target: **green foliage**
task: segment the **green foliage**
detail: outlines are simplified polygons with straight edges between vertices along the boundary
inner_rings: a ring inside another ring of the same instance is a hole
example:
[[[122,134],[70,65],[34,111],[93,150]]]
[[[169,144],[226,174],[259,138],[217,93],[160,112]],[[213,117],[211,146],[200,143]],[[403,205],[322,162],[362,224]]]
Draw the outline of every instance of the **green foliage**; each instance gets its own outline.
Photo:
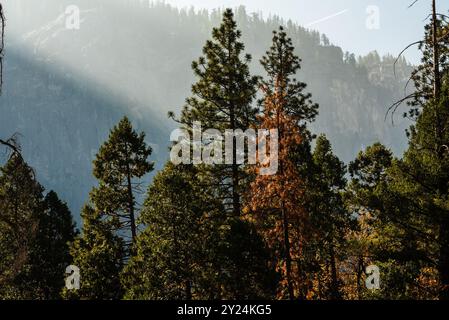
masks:
[[[43,204],[44,210],[39,217],[39,224],[30,253],[29,270],[22,280],[30,288],[36,288],[33,294],[33,299],[47,299],[54,300],[60,298],[61,289],[64,285],[65,276],[64,274],[65,268],[73,262],[69,252],[69,243],[72,243],[77,233],[72,216],[66,204],[62,202],[54,191],[50,191],[46,196]]]
[[[168,299],[253,299],[286,297],[306,299],[449,299],[449,85],[446,17],[434,22],[438,44],[434,43],[433,24],[428,25],[422,47],[424,53],[423,62],[412,75],[416,91],[410,96],[412,109],[407,115],[417,121],[409,130],[409,148],[401,159],[394,158],[391,151],[378,142],[360,153],[348,167],[334,154],[330,141],[322,134],[311,151],[315,137],[307,127],[318,116],[318,106],[305,91],[306,84],[295,79],[301,63],[291,40],[282,27],[274,33],[271,46],[260,62],[268,75],[264,81],[250,74],[251,56],[244,54],[245,47],[233,13],[227,8],[220,26],[213,29],[212,37],[203,48],[203,56],[191,64],[197,79],[179,121],[188,130],[196,120],[208,128],[243,130],[259,125],[257,115],[261,110],[252,106],[259,83],[273,106],[264,110],[266,119],[277,119],[269,112],[275,112],[285,114],[290,125],[279,135],[295,146],[282,155],[283,164],[288,163],[288,171],[281,164],[276,187],[270,182],[255,189],[252,202],[273,196],[275,205],[267,201],[269,214],[259,216],[259,221],[241,218],[241,202],[252,178],[241,164],[214,166],[174,165],[170,162],[158,173],[149,189],[139,222],[137,200],[141,179],[154,168],[148,160],[153,150],[145,144],[145,133],[136,133],[127,117],[123,118],[100,149],[94,162],[93,174],[99,181],[81,215],[83,222],[82,234],[78,236],[69,210],[53,191],[45,196],[31,169],[18,153],[14,153],[0,173],[0,299]],[[391,58],[380,59],[375,53],[359,60],[350,54],[342,54],[323,36],[322,43],[329,55],[335,55],[347,72],[328,85],[337,106],[342,100],[370,102],[357,78],[376,84],[380,96],[395,82],[374,69],[390,62]],[[381,269],[381,289],[371,291],[364,288],[364,268],[373,263]],[[81,289],[69,291],[63,288],[65,267],[70,264],[80,267]],[[240,19],[248,18],[244,10],[239,9]],[[127,241],[130,233],[133,241],[130,250]],[[289,31],[303,32],[290,24]],[[146,229],[138,235],[138,223]]]
[[[214,231],[209,220],[216,217],[213,211],[219,205],[206,189],[200,187],[198,173],[194,168],[178,167],[168,163],[163,171],[156,175],[153,182],[148,191],[148,196],[140,220],[148,227],[139,236],[136,245],[136,255],[132,257],[124,273],[124,282],[127,289],[127,298],[148,299],[182,299],[205,298],[210,288],[204,284],[208,275],[212,273],[208,257],[208,251],[213,247],[210,238]]]
[[[301,123],[314,121],[318,113],[318,105],[312,102],[310,93],[303,93],[307,86],[305,83],[297,81],[294,77],[300,69],[301,60],[295,54],[295,49],[292,43],[292,39],[288,37],[282,26],[278,31],[273,32],[272,44],[270,48],[262,58],[260,62],[267,74],[267,78],[263,83],[265,90],[268,95],[272,95],[275,88],[285,95],[285,112],[289,115],[300,120]]]
[[[198,80],[192,87],[192,96],[186,100],[187,104],[182,111],[180,122],[186,129],[191,130],[194,121],[200,121],[204,128],[216,129],[224,133],[225,129],[234,130],[240,129],[246,131],[254,121],[258,110],[250,106],[257,92],[258,77],[250,76],[249,65],[252,57],[244,52],[244,44],[240,41],[241,33],[238,29],[231,9],[227,9],[223,14],[223,19],[221,25],[212,31],[212,40],[207,40],[203,50],[203,56],[192,63],[192,68]],[[233,145],[233,164],[211,166],[203,168],[212,173],[214,178],[211,182],[216,185],[221,197],[228,199],[229,203],[227,210],[232,212],[236,218],[241,214],[240,194],[241,190],[241,181],[246,177],[237,163],[234,140]]]
[[[168,200],[153,202],[151,190],[146,205],[144,217],[149,218],[148,212],[154,212],[156,218],[167,212],[175,212],[178,217],[177,221],[197,222],[200,226],[180,225],[173,229],[193,229],[192,235],[200,240],[191,239],[186,242],[190,250],[195,247],[201,258],[194,260],[196,268],[188,267],[192,277],[186,282],[174,281],[174,292],[153,294],[166,298],[174,294],[186,298],[213,298],[264,297],[269,295],[269,280],[260,282],[254,279],[265,279],[272,274],[265,268],[268,264],[266,252],[255,243],[263,244],[251,227],[241,220],[241,200],[247,177],[234,152],[233,164],[210,166],[184,166],[174,171],[184,179],[194,173],[200,177],[192,180],[187,193],[178,192],[179,186],[174,184],[170,194],[179,194],[182,198],[176,201],[172,199],[173,195],[163,194],[160,184],[154,186],[163,197]],[[188,98],[179,121],[190,132],[194,121],[200,121],[204,128],[213,128],[223,132],[228,129],[246,131],[254,121],[258,109],[250,106],[257,92],[258,77],[251,76],[249,70],[250,56],[243,53],[245,45],[240,41],[241,33],[237,28],[232,9],[224,11],[221,26],[212,30],[212,40],[208,40],[203,49],[204,56],[191,64],[198,81],[192,86],[192,97]],[[169,235],[157,234],[158,227],[150,220],[145,222],[149,227],[145,233],[146,241],[165,241]],[[184,272],[171,267],[167,269],[170,277]],[[197,206],[186,210],[179,202]],[[155,259],[153,253],[149,252],[150,260],[158,261],[165,258]],[[166,174],[171,175],[172,170],[169,164]],[[168,260],[164,260],[157,265],[166,265]],[[165,202],[170,208],[160,208]],[[192,197],[200,197],[195,202]],[[186,234],[178,230],[177,234]],[[197,215],[189,220],[192,214]]]
[[[251,227],[238,219],[227,220],[223,215],[223,205],[220,200],[214,197],[214,189],[208,188],[204,182],[205,178],[197,168],[189,166],[178,166],[168,163],[163,171],[157,174],[148,191],[148,195],[140,221],[148,226],[143,233],[139,235],[136,247],[136,254],[127,265],[123,277],[123,281],[127,290],[126,299],[208,299],[231,298],[262,298],[270,296],[270,273],[267,267],[267,253],[260,239]]]
[[[68,243],[73,240],[76,233],[71,214],[66,205],[60,201],[56,193],[52,191],[43,197],[43,188],[35,179],[33,170],[24,162],[20,155],[14,154],[1,170],[0,183],[0,252],[2,258],[0,262],[0,297],[6,299],[60,299],[59,293],[64,283],[64,270],[71,262]]]
[[[275,271],[275,267],[269,263],[274,258],[252,223],[238,219],[231,219],[228,223],[230,227],[221,234],[220,243],[218,246],[218,260],[216,266],[222,270],[218,281],[221,285],[222,294],[221,299],[238,299],[242,300],[267,299],[274,299],[276,291],[276,286],[279,276]]]
[[[360,223],[360,216],[366,216],[367,225],[358,232],[369,232],[369,241],[366,245],[362,265],[375,264],[381,268],[381,289],[374,293],[364,292],[363,297],[369,299],[434,299],[437,291],[434,274],[426,280],[423,275],[432,271],[435,265],[437,249],[435,241],[431,240],[435,227],[424,217],[427,198],[423,192],[417,190],[417,181],[412,177],[429,177],[425,174],[416,175],[411,171],[420,168],[423,164],[414,165],[406,167],[409,152],[413,149],[411,141],[411,148],[402,161],[393,159],[391,152],[379,143],[367,148],[366,152],[361,152],[356,160],[350,164],[350,172],[353,179],[350,185],[348,195],[348,203],[358,214]],[[357,241],[363,241],[362,237]]]
[[[449,298],[449,236],[449,159],[448,155],[449,135],[447,128],[449,128],[449,100],[448,91],[449,85],[445,77],[439,101],[431,100],[426,103],[419,116],[415,125],[410,129],[410,145],[402,160],[396,161],[392,167],[389,188],[400,200],[401,206],[396,207],[396,219],[400,222],[404,223],[408,231],[416,238],[417,246],[422,252],[420,260],[424,261],[426,267],[435,267],[439,270],[440,292],[440,298]],[[394,201],[390,196],[388,200]]]
[[[192,63],[192,68],[198,80],[192,87],[193,96],[187,99],[187,104],[184,108],[181,120],[183,124],[191,126],[193,121],[201,121],[206,128],[227,129],[247,129],[254,117],[256,110],[249,106],[255,96],[257,88],[258,78],[250,75],[249,68],[251,56],[246,54],[242,57],[245,46],[240,40],[241,34],[237,27],[232,10],[228,9],[223,14],[223,20],[220,26],[212,30],[212,40],[207,40],[203,50],[203,56]]]
[[[123,242],[121,238],[113,234],[111,224],[103,219],[101,212],[87,205],[83,210],[82,214],[83,222],[82,235],[76,238],[70,249],[70,253],[73,259],[73,265],[77,266],[80,270],[80,290],[63,290],[63,297],[67,299],[96,300],[120,299],[123,293],[121,288],[120,279],[120,273],[122,269],[124,256],[123,247]]]
[[[309,193],[311,197],[309,203],[311,231],[316,235],[311,240],[307,251],[318,253],[318,262],[321,266],[318,276],[322,278],[321,285],[322,286],[318,293],[319,299],[343,299],[342,287],[344,285],[338,274],[339,262],[346,258],[347,246],[346,236],[349,231],[353,229],[353,220],[345,205],[343,198],[343,192],[346,186],[346,167],[333,152],[330,142],[324,135],[320,135],[317,139],[315,148],[313,154],[313,160],[314,170],[312,173],[313,184],[309,186]],[[308,256],[313,259],[317,258]],[[313,273],[313,269],[309,271]]]
[[[65,291],[65,297],[71,299],[117,299],[122,297],[123,293],[120,277],[126,258],[135,251],[125,244],[130,232],[133,243],[137,236],[137,226],[135,221],[136,205],[135,191],[139,192],[139,184],[133,179],[140,178],[153,169],[153,164],[146,159],[151,155],[152,149],[146,146],[144,133],[138,134],[134,131],[128,118],[124,117],[111,131],[109,138],[101,147],[94,162],[93,174],[99,181],[99,186],[91,191],[91,201],[93,206],[87,205],[82,212],[83,226],[82,235],[76,239],[71,248],[74,265],[81,269],[81,290]]]
[[[115,230],[124,231],[126,236],[130,233],[133,241],[137,234],[137,227],[135,222],[136,216],[136,192],[140,191],[140,184],[135,180],[143,177],[144,175],[153,170],[153,163],[148,162],[148,158],[152,152],[151,147],[147,146],[145,142],[145,133],[138,134],[133,130],[132,125],[128,118],[124,117],[111,131],[109,138],[101,147],[94,161],[93,175],[99,180],[99,186],[93,189],[91,193],[91,198],[98,210],[110,217]]]
[[[42,203],[43,197],[43,188],[35,179],[33,170],[23,161],[21,156],[17,155],[13,155],[3,168],[1,168],[0,183],[0,255],[3,257],[0,260],[0,296],[9,299],[13,293],[13,298],[17,297],[26,298],[27,292],[26,284],[17,279],[22,275],[27,273],[27,264],[30,257],[30,253],[37,231],[39,224],[39,216],[43,209]]]

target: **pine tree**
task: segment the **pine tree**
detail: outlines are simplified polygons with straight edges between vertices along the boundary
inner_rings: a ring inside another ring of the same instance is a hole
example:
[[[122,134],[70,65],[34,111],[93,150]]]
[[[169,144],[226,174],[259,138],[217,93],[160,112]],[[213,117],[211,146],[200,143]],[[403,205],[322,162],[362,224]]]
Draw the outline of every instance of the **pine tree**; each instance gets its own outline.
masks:
[[[54,191],[50,191],[45,197],[43,204],[43,210],[39,215],[39,225],[31,249],[28,270],[27,274],[22,278],[29,288],[36,287],[33,299],[59,299],[61,290],[64,285],[65,276],[64,273],[66,267],[70,265],[72,261],[69,250],[69,243],[73,242],[77,232],[70,212],[66,204],[62,202]]]
[[[275,265],[282,276],[278,296],[294,299],[301,284],[300,272],[297,264],[293,266],[293,262],[301,253],[302,239],[301,237],[306,218],[305,213],[297,204],[302,194],[302,183],[297,169],[289,156],[295,145],[301,143],[301,134],[296,119],[284,112],[286,97],[281,89],[276,89],[272,95],[267,94],[264,106],[264,114],[260,120],[262,128],[274,128],[278,130],[279,147],[278,172],[274,175],[260,175],[260,171],[265,164],[256,165],[255,171],[256,177],[251,186],[251,193],[249,197],[249,210],[254,221],[261,231],[270,247],[276,252],[276,258]],[[282,87],[281,83],[285,79],[278,77],[278,87]]]
[[[319,294],[320,298],[339,299],[343,299],[342,286],[343,284],[338,274],[339,265],[339,261],[343,260],[346,247],[346,235],[352,228],[353,222],[343,200],[343,191],[346,186],[346,166],[333,153],[331,145],[329,141],[324,135],[320,135],[317,139],[315,148],[313,154],[313,159],[315,167],[314,180],[313,210],[310,216],[311,224],[314,225],[315,240],[313,246],[307,245],[315,254],[318,252],[324,266],[324,270],[318,274],[323,292]]]
[[[95,299],[114,299],[121,298],[124,293],[122,289],[120,276],[126,259],[130,254],[125,242],[127,234],[123,235],[122,231],[130,231],[133,245],[137,238],[136,209],[136,200],[135,192],[140,190],[140,185],[135,179],[140,178],[153,169],[153,164],[147,160],[153,150],[144,143],[145,133],[138,134],[134,131],[128,118],[124,117],[111,131],[108,141],[102,145],[94,162],[94,175],[99,181],[99,186],[93,189],[90,196],[91,203],[85,207],[82,213],[83,224],[82,235],[71,245],[71,253],[74,263],[81,270],[81,289],[77,291],[65,291],[64,295],[68,298]]]
[[[395,221],[401,225],[401,229],[413,234],[427,250],[424,260],[431,261],[431,267],[436,265],[438,270],[440,287],[439,294],[440,299],[449,299],[449,251],[448,247],[449,237],[449,217],[445,204],[448,192],[447,161],[447,153],[448,139],[447,135],[448,119],[447,109],[448,67],[448,52],[447,39],[449,35],[449,24],[445,15],[438,14],[435,0],[432,3],[431,22],[425,27],[425,37],[423,41],[418,42],[423,53],[422,63],[413,73],[411,79],[414,83],[415,89],[413,93],[392,106],[396,109],[402,101],[413,99],[408,103],[412,108],[403,116],[408,116],[417,122],[406,132],[409,138],[409,148],[402,160],[394,163],[391,170],[392,181],[389,185],[390,195],[382,200],[396,210]],[[402,206],[394,206],[394,201]]]
[[[358,229],[351,235],[350,240],[353,244],[351,254],[357,259],[356,272],[362,270],[357,279],[357,297],[371,299],[433,299],[437,296],[436,289],[426,285],[426,290],[422,290],[423,279],[429,276],[434,265],[432,261],[435,257],[436,247],[430,236],[430,230],[435,228],[422,216],[427,213],[417,204],[427,197],[416,188],[412,172],[400,172],[407,155],[402,161],[394,159],[392,153],[379,142],[359,153],[356,159],[348,166],[352,179],[348,189],[348,203],[350,207],[358,216]],[[380,290],[373,292],[368,292],[360,282],[365,267],[372,263],[380,268],[382,277]]]
[[[251,230],[235,230],[247,226],[237,218],[229,228],[221,218],[223,209],[216,209],[223,206],[221,200],[214,197],[212,192],[204,182],[204,178],[199,175],[200,169],[192,166],[174,165],[168,162],[165,169],[157,174],[148,191],[148,196],[142,212],[141,222],[147,226],[144,232],[138,236],[135,255],[126,268],[123,277],[127,293],[126,297],[132,299],[176,299],[189,300],[193,299],[256,298],[270,297],[270,273],[266,269],[267,259],[263,260],[267,253],[257,234],[251,236]],[[256,249],[259,254],[253,254]]]
[[[276,265],[282,276],[278,293],[278,297],[294,299],[307,296],[307,286],[301,264],[308,220],[308,213],[305,206],[304,193],[307,176],[304,163],[311,165],[312,159],[310,148],[310,143],[312,136],[308,131],[306,125],[316,117],[318,106],[311,102],[311,95],[304,93],[305,84],[296,80],[294,76],[300,68],[300,59],[295,55],[291,40],[281,27],[279,32],[274,31],[272,45],[260,62],[267,72],[267,78],[261,83],[266,97],[263,101],[264,113],[260,120],[259,128],[274,128],[278,130],[279,144],[279,169],[277,174],[273,176],[259,176],[257,171],[261,168],[256,169],[256,178],[252,185],[249,205],[249,209],[255,213],[255,219],[270,246],[276,253]],[[308,162],[303,161],[308,158]]]
[[[295,49],[292,44],[292,40],[288,36],[283,27],[279,27],[279,31],[273,31],[272,45],[260,62],[267,74],[266,78],[263,82],[263,86],[267,96],[277,94],[284,97],[285,103],[283,109],[286,115],[293,117],[304,130],[307,123],[313,122],[318,114],[318,105],[311,101],[311,94],[303,92],[307,86],[305,83],[298,81],[294,77],[300,70],[301,59],[293,53]]]
[[[39,226],[39,217],[43,209],[43,187],[36,181],[33,170],[26,164],[20,155],[14,154],[0,171],[0,254],[2,258],[0,261],[0,297],[7,299],[12,298],[33,298],[33,287],[29,287],[20,279],[27,274],[30,260],[30,256]]]
[[[120,279],[120,273],[123,267],[124,254],[123,247],[123,240],[111,231],[112,227],[110,221],[105,220],[101,212],[88,205],[85,206],[81,215],[83,222],[82,234],[74,240],[70,248],[70,253],[73,260],[73,265],[77,266],[80,270],[80,290],[70,290],[64,288],[63,293],[63,297],[67,299],[96,300],[101,300],[120,299],[123,294]]]
[[[277,285],[279,277],[276,271],[276,266],[271,264],[272,258],[272,253],[269,247],[258,232],[254,224],[250,221],[245,221],[241,219],[230,219],[228,228],[219,233],[218,253],[221,253],[215,261],[215,270],[221,270],[220,278],[218,282],[218,288],[222,288],[221,298],[227,300],[231,299],[242,300],[267,299],[274,299],[276,296]]]
[[[212,40],[208,40],[203,49],[204,56],[191,64],[195,74],[199,79],[192,87],[193,96],[187,99],[187,103],[182,113],[180,121],[185,128],[191,130],[194,121],[199,121],[204,128],[219,130],[223,135],[225,130],[247,130],[253,122],[257,110],[251,107],[257,88],[258,78],[250,75],[249,66],[252,57],[246,53],[242,58],[244,50],[244,44],[240,42],[241,34],[237,27],[232,10],[228,9],[224,12],[222,24],[218,28],[214,28],[212,32]],[[232,164],[210,166],[205,169],[212,171],[215,178],[213,182],[221,193],[220,195],[228,205],[228,209],[235,217],[239,217],[241,213],[242,174],[241,165],[237,160],[236,142],[233,138],[232,151]]]
[[[208,209],[215,214],[208,222],[210,230],[216,230],[216,237],[210,242],[211,250],[210,262],[214,271],[209,280],[212,298],[234,299],[238,297],[261,296],[271,289],[260,285],[254,278],[261,277],[265,279],[271,272],[266,272],[267,263],[263,251],[253,245],[259,241],[258,236],[247,223],[241,220],[241,198],[247,182],[243,164],[238,161],[236,139],[232,138],[232,160],[226,159],[227,164],[205,165],[196,165],[199,175],[203,177],[200,184],[208,191],[210,196],[219,201],[214,209]],[[222,24],[212,32],[212,40],[207,41],[203,49],[204,56],[191,64],[198,80],[192,87],[193,96],[188,99],[179,120],[183,128],[191,132],[195,121],[200,123],[204,129],[215,129],[225,136],[228,129],[235,133],[248,130],[254,121],[257,109],[250,107],[257,91],[258,78],[250,75],[249,69],[250,55],[244,55],[244,44],[240,42],[241,34],[237,27],[232,10],[228,9],[223,14]],[[241,243],[246,243],[250,247],[241,247]],[[246,241],[238,244],[235,239]],[[256,260],[261,262],[255,265]],[[246,268],[239,267],[244,264]]]
[[[52,191],[43,198],[43,188],[36,180],[32,169],[27,165],[19,154],[13,154],[7,164],[2,168],[0,178],[0,253],[3,257],[0,263],[0,280],[1,284],[0,295],[3,298],[38,299],[58,299],[60,291],[64,283],[64,270],[71,262],[68,242],[72,241],[75,235],[74,225],[71,214],[66,205],[59,200],[56,194]]]
[[[437,13],[436,0],[432,0],[432,9],[430,14],[431,20],[425,27],[425,32],[424,39],[412,44],[419,44],[419,49],[423,54],[421,62],[412,73],[410,79],[414,84],[415,89],[412,93],[393,105],[394,109],[404,101],[407,101],[409,106],[411,106],[410,110],[404,115],[416,120],[425,104],[434,98],[438,102],[442,88],[442,80],[447,74],[449,63],[447,56],[449,52],[448,40],[449,34],[449,25],[447,15]]]
[[[126,116],[111,131],[109,138],[101,147],[94,161],[94,168],[93,173],[99,182],[99,186],[93,189],[91,196],[92,200],[95,204],[97,210],[112,217],[112,221],[116,230],[124,231],[126,236],[131,235],[132,243],[136,239],[137,233],[136,217],[137,213],[136,202],[136,193],[140,192],[140,184],[138,180],[148,173],[153,170],[153,163],[149,162],[148,159],[152,152],[152,148],[145,144],[145,133],[137,134],[133,129],[131,123]]]
[[[439,279],[441,286],[439,295],[440,299],[449,299],[449,236],[448,183],[449,179],[448,172],[449,167],[448,154],[449,136],[447,132],[449,127],[449,98],[447,94],[449,86],[445,76],[438,103],[435,99],[430,100],[425,106],[418,117],[416,125],[411,127],[409,148],[402,161],[398,161],[392,169],[392,180],[391,187],[400,198],[403,205],[399,208],[401,213],[400,220],[406,222],[407,227],[419,230],[415,232],[427,249],[427,258],[438,265]]]
[[[213,210],[220,204],[208,194],[206,189],[199,187],[197,171],[194,167],[187,168],[168,163],[164,169],[156,175],[149,189],[140,220],[148,227],[138,237],[136,247],[136,255],[132,257],[124,273],[124,282],[127,289],[127,298],[138,299],[172,299],[187,300],[205,298],[209,297],[210,284],[204,286],[208,274],[212,273],[208,255],[209,248],[213,248],[210,237],[214,230],[210,230],[210,224],[207,220],[213,217]]]

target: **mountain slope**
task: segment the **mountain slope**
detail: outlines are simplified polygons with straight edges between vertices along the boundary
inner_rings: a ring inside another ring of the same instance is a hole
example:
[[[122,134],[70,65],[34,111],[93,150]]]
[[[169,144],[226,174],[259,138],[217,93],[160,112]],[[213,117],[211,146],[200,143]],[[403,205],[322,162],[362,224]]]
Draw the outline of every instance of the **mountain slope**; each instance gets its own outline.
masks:
[[[19,131],[26,159],[36,170],[38,177],[48,189],[55,189],[77,215],[94,181],[91,176],[91,161],[101,143],[106,139],[109,130],[124,114],[128,114],[139,129],[147,132],[147,139],[155,148],[154,158],[159,169],[168,156],[169,133],[176,125],[165,116],[169,110],[180,111],[194,78],[190,68],[191,61],[199,57],[204,42],[209,38],[212,27],[220,23],[221,12],[210,13],[179,10],[163,4],[148,5],[147,1],[131,0],[78,0],[82,21],[80,30],[68,30],[65,26],[65,8],[73,2],[65,0],[48,0],[40,2],[25,0],[6,2],[5,9],[8,19],[4,94],[0,99],[0,136],[6,136]],[[325,132],[334,145],[338,155],[346,161],[351,160],[360,148],[379,140],[401,153],[405,145],[404,129],[407,123],[398,118],[396,127],[384,119],[388,106],[403,95],[403,88],[411,67],[401,59],[397,67],[397,77],[393,75],[393,57],[380,58],[376,53],[357,59],[331,43],[326,37],[275,17],[267,21],[238,7],[236,15],[248,53],[252,53],[254,60],[252,71],[256,74],[263,74],[258,61],[270,44],[272,30],[284,23],[303,62],[298,78],[308,84],[316,102],[320,103],[320,114],[312,129],[317,133]]]

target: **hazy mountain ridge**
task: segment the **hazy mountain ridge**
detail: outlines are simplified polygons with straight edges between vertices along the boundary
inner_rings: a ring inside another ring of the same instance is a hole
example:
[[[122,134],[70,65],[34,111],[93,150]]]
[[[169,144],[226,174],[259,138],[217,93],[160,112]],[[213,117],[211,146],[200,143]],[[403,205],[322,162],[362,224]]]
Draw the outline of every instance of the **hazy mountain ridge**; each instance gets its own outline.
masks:
[[[200,55],[203,44],[210,36],[211,28],[219,24],[222,15],[218,11],[211,14],[177,9],[161,4],[149,6],[147,1],[131,0],[104,1],[96,0],[81,0],[77,2],[80,7],[82,22],[80,30],[65,30],[63,18],[59,18],[71,1],[49,0],[38,2],[27,0],[16,0],[12,3],[7,2],[5,10],[8,17],[7,44],[4,93],[0,100],[2,115],[0,119],[0,136],[6,136],[19,131],[26,159],[36,170],[40,179],[48,189],[54,189],[66,200],[76,216],[94,182],[91,176],[91,160],[112,126],[125,114],[129,114],[139,129],[147,132],[148,141],[155,146],[154,159],[160,169],[168,155],[169,131],[176,125],[165,117],[168,110],[179,111],[194,79],[189,63]],[[318,34],[275,17],[268,20],[247,13],[240,7],[235,13],[248,51],[254,58],[253,70],[255,74],[263,74],[258,61],[270,44],[271,32],[280,24],[285,24],[304,66],[297,78],[307,82],[316,102],[320,103],[320,116],[313,126],[315,133],[324,132],[329,136],[339,156],[346,161],[351,160],[362,146],[380,140],[400,153],[405,145],[404,122],[399,119],[396,128],[384,119],[388,106],[403,95],[403,88],[411,68],[401,59],[397,67],[397,78],[393,74],[393,57],[380,58],[375,53],[357,60]],[[17,16],[30,18],[17,22]]]

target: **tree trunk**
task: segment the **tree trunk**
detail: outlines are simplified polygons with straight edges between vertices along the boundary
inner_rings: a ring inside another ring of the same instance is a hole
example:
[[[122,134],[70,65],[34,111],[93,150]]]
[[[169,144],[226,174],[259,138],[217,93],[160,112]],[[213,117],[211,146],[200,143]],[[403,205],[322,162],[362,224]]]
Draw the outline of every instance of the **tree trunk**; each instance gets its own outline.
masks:
[[[233,142],[232,144],[233,148],[233,152],[232,175],[232,195],[233,211],[234,217],[240,217],[240,198],[238,190],[239,186],[239,167],[237,163],[237,159],[236,140],[233,135]],[[236,131],[235,111],[233,105],[230,109],[230,119],[231,129]]]
[[[134,243],[136,239],[137,235],[136,225],[135,220],[134,199],[132,187],[132,182],[131,180],[130,169],[128,165],[127,180],[128,201],[129,216],[130,220],[130,225],[132,237],[132,243]]]
[[[443,217],[439,227],[439,269],[440,285],[439,296],[440,300],[449,300],[449,217]],[[434,98],[436,103],[438,104],[440,100],[441,85],[441,81],[439,59],[439,52],[437,16],[436,4],[436,0],[432,0],[432,34],[433,56],[434,90]],[[436,117],[437,122],[436,126],[437,132],[437,150],[438,158],[443,162],[444,156],[441,146],[442,140],[442,134],[443,128],[438,114],[437,112]],[[447,182],[442,180],[439,184],[439,192],[443,194],[447,193]]]
[[[437,25],[437,17],[436,4],[436,0],[432,0],[432,31],[433,53],[433,58],[434,88],[434,96],[437,103],[439,100],[441,85],[440,81],[439,58],[439,49],[437,31],[438,30]]]
[[[357,293],[358,297],[356,297],[360,300],[361,299],[362,287],[361,283],[362,279],[362,275],[364,272],[364,260],[363,255],[360,255],[357,264]]]
[[[286,275],[288,287],[289,298],[290,300],[294,300],[295,299],[291,273],[291,267],[292,261],[290,251],[289,229],[288,222],[288,218],[285,210],[283,204],[282,205],[283,226],[284,238],[285,255],[286,265]]]
[[[331,242],[330,249],[330,255],[331,275],[331,299],[334,300],[340,300],[341,298],[339,289],[338,274],[337,275],[336,261],[334,248],[334,244],[332,243]]]

